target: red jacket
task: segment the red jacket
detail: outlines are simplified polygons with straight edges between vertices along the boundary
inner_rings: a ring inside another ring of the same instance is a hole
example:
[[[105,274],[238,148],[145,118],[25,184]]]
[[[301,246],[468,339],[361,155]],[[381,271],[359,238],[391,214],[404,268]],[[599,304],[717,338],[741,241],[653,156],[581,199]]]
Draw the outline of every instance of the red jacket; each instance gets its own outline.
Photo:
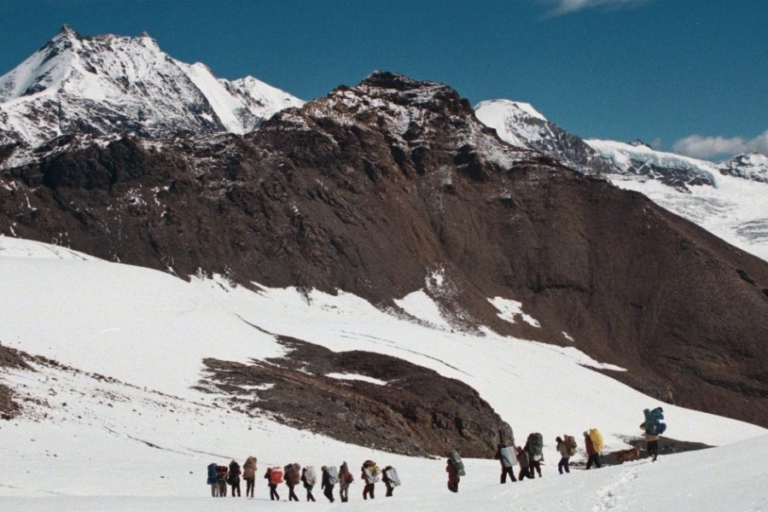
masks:
[[[593,443],[591,439],[588,435],[585,435],[585,440],[586,450],[588,455],[593,455],[597,453],[594,447]]]

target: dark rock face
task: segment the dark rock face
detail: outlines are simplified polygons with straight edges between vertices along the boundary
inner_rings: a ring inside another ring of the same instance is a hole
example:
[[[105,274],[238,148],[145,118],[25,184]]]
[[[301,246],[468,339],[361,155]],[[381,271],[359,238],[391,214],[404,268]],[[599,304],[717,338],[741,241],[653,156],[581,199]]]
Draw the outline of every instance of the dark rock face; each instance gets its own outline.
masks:
[[[0,383],[0,419],[9,420],[15,417],[21,412],[22,408],[18,402],[14,400],[14,393],[10,388]],[[4,346],[0,343],[0,368],[20,368],[29,369],[23,354],[13,349]]]
[[[291,351],[286,357],[247,365],[216,360],[204,361],[211,377],[201,383],[201,390],[212,385],[233,397],[232,406],[269,411],[287,424],[327,435],[345,442],[411,455],[445,455],[457,448],[464,456],[491,458],[494,454],[501,430],[508,439],[512,434],[511,430],[475,390],[459,381],[443,377],[433,371],[390,356],[358,351],[336,353],[321,347],[290,338],[280,339]],[[359,380],[342,380],[324,376],[334,373],[368,377],[387,383],[383,385]],[[268,389],[254,391],[243,386],[263,386]]]
[[[240,283],[343,289],[384,305],[423,286],[426,274],[441,267],[454,292],[441,299],[446,310],[461,314],[465,323],[483,323],[503,333],[559,344],[570,344],[561,332],[573,335],[576,347],[601,360],[628,368],[637,381],[662,390],[671,389],[678,404],[768,426],[768,295],[768,265],[653,204],[644,197],[572,171],[535,152],[517,150],[501,142],[493,131],[478,122],[467,102],[449,87],[379,72],[355,88],[341,87],[325,98],[277,114],[256,133],[245,136],[181,136],[161,142],[127,138],[84,146],[62,140],[62,147],[5,170],[0,181],[0,232],[48,242],[56,241],[103,258],[191,275],[198,269],[228,274]],[[541,328],[501,321],[487,299],[498,296],[521,301],[525,311],[541,322]]]

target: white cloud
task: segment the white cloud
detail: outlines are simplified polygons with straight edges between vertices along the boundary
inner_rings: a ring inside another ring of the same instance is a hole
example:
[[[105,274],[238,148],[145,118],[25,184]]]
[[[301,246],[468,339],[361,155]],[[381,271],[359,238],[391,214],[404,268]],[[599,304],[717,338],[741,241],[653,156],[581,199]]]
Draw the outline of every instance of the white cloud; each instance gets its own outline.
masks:
[[[651,0],[537,0],[541,3],[553,6],[552,15],[558,15],[565,14],[596,7],[615,8],[626,7],[649,2]]]
[[[703,136],[695,134],[679,140],[673,146],[674,152],[693,157],[706,159],[721,155],[731,155],[748,152],[757,151],[764,154],[768,154],[768,130],[753,139],[746,139],[742,137]]]

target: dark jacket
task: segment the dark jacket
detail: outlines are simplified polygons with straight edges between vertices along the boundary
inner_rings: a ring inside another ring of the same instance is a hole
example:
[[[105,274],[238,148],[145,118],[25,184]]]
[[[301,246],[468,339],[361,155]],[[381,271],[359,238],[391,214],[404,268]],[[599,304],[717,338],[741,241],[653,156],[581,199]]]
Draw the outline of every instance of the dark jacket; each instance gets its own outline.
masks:
[[[453,465],[452,465],[449,460],[446,467],[446,471],[448,474],[448,481],[451,483],[458,482],[460,479]]]
[[[518,462],[522,468],[526,468],[529,467],[529,459],[527,451],[523,450],[518,450],[517,453],[517,458]]]
[[[333,483],[332,485],[330,481],[330,476],[327,469],[323,469],[322,476],[321,489],[325,489],[327,487],[333,487]]]

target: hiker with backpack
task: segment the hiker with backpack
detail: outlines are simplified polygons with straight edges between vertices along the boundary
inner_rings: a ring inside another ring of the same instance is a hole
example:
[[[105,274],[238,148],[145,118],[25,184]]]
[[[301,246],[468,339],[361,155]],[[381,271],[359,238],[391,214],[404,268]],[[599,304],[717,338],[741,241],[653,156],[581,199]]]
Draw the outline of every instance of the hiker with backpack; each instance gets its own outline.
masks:
[[[382,474],[382,479],[385,484],[387,490],[386,497],[392,497],[393,495],[394,488],[400,485],[400,481],[399,476],[395,468],[391,466],[386,466]]]
[[[255,457],[249,456],[243,466],[243,478],[246,482],[246,497],[254,498],[255,479],[256,471],[257,471],[256,464],[257,461]]]
[[[566,443],[559,435],[556,439],[556,448],[559,453],[561,457],[560,461],[558,463],[558,470],[559,474],[568,473],[570,472],[569,469],[570,449]]]
[[[370,460],[368,460],[363,463],[361,470],[361,478],[364,482],[363,497],[365,501],[369,495],[371,499],[374,499],[375,483],[379,481],[380,477],[380,471],[376,463]]]
[[[520,466],[520,470],[518,476],[519,481],[523,481],[527,477],[532,479],[529,467],[529,457],[527,452],[523,448],[518,446],[517,449],[517,460]]]
[[[217,466],[217,482],[219,490],[219,497],[227,497],[227,486],[228,466]]]
[[[593,465],[597,468],[601,468],[599,457],[600,452],[603,448],[602,443],[602,437],[596,429],[592,429],[584,432],[585,446],[588,457],[586,467],[588,471]]]
[[[316,482],[316,475],[314,467],[309,466],[302,469],[301,483],[302,482],[307,494],[306,502],[314,502],[316,501],[312,493],[313,488]]]
[[[294,488],[299,484],[301,479],[300,474],[300,465],[297,463],[293,463],[285,466],[284,470],[285,482],[289,490],[289,501],[294,501],[298,502],[299,500],[295,493]]]
[[[535,478],[535,474],[538,473],[539,477],[542,478],[541,463],[543,460],[543,436],[539,433],[531,433],[528,438],[524,449],[528,453],[529,459],[529,468],[530,478]]]
[[[265,474],[264,478],[268,480],[268,486],[270,490],[270,500],[275,501],[279,501],[280,497],[277,491],[277,486],[283,482],[283,471],[279,468],[268,468]]]
[[[334,501],[333,490],[335,483],[332,478],[327,466],[322,466],[322,473],[321,488],[324,492],[324,494],[329,500],[332,504]]]
[[[212,463],[208,465],[207,470],[208,472],[207,483],[211,488],[211,493],[212,497],[218,497],[218,492],[219,488],[217,480],[217,463]]]
[[[495,458],[500,461],[501,467],[500,483],[505,484],[508,475],[513,483],[517,481],[514,475],[513,469],[517,462],[513,448],[506,446],[503,442],[499,442]]]
[[[342,502],[348,502],[348,495],[349,487],[354,480],[354,477],[350,471],[348,465],[345,460],[340,467],[339,476],[339,495]]]
[[[460,477],[465,475],[464,466],[460,454],[455,450],[450,453],[447,463],[446,470],[448,474],[448,489],[457,494],[459,490]]]
[[[652,410],[646,409],[644,411],[645,421],[639,426],[644,432],[646,443],[646,449],[649,455],[652,456],[652,462],[656,462],[658,455],[660,435],[666,430],[666,424],[660,421],[664,419],[663,410],[660,406]]]
[[[232,497],[241,497],[241,493],[240,480],[241,470],[239,464],[234,460],[232,460],[229,466],[229,471],[228,475],[227,482],[231,487],[231,493]]]

